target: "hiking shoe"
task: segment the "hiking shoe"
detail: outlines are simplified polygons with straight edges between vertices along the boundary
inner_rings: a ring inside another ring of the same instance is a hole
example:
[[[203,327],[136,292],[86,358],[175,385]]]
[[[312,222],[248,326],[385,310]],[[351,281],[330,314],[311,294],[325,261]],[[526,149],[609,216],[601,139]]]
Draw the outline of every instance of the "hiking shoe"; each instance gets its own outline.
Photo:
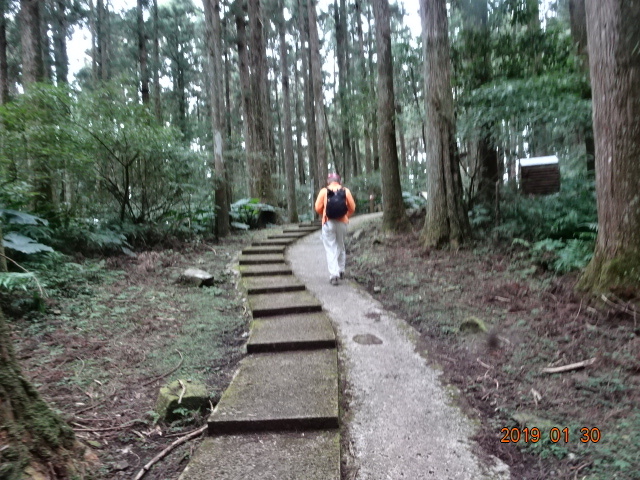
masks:
[[[331,276],[330,281],[331,285],[337,286],[339,284],[338,277],[334,277],[336,276],[332,277]]]
[[[345,273],[344,271],[340,271],[339,276],[339,277],[341,280],[344,279]]]

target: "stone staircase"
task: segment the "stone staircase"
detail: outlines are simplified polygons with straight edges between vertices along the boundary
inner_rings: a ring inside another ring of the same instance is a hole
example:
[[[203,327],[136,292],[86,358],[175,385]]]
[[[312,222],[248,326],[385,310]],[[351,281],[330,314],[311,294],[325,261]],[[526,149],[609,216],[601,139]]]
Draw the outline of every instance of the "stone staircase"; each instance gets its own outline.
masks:
[[[239,268],[253,316],[246,357],[241,361],[235,376],[208,420],[208,435],[181,476],[179,480],[340,480],[339,391],[336,339],[330,320],[322,311],[321,305],[292,273],[284,257],[285,246],[320,228],[319,224],[301,224],[260,241],[245,249],[239,259]]]

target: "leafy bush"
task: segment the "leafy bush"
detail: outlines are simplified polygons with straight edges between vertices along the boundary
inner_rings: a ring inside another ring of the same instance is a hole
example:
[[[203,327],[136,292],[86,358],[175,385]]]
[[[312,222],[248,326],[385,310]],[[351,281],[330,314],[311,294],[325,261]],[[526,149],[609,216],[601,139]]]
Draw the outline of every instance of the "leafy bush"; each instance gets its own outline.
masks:
[[[505,190],[501,204],[501,213],[502,223],[493,230],[499,238],[510,239],[515,237],[534,242],[547,238],[567,241],[571,239],[579,239],[584,234],[589,234],[593,232],[597,223],[597,215],[594,182],[581,179],[576,179],[563,183],[561,191],[556,194],[545,196],[527,197],[515,191]]]
[[[521,239],[515,239],[513,243],[523,245],[528,248],[535,262],[558,273],[566,273],[571,271],[583,269],[589,262],[593,255],[595,240],[595,232],[590,236],[585,234],[583,238],[566,240],[546,238],[532,244]]]
[[[231,205],[230,215],[233,221],[231,223],[232,227],[239,229],[246,230],[250,228],[260,228],[266,226],[267,223],[275,223],[276,217],[276,209],[274,206],[262,203],[256,198],[246,198],[237,201]]]
[[[408,192],[403,191],[402,196],[405,208],[410,209],[419,209],[427,205],[427,200],[423,196],[419,195],[414,195]]]
[[[381,205],[382,201],[382,190],[381,175],[379,171],[369,175],[360,175],[349,180],[348,187],[352,193],[353,196],[356,203],[356,213],[365,213],[369,211],[370,199],[369,201],[370,195],[374,194],[374,205]]]
[[[23,212],[10,209],[0,209],[0,220],[5,219],[7,227],[3,233],[3,238],[2,243],[5,248],[27,255],[36,253],[47,252],[53,252],[53,248],[38,241],[43,239],[47,240],[51,240],[51,232],[48,221],[39,217]]]

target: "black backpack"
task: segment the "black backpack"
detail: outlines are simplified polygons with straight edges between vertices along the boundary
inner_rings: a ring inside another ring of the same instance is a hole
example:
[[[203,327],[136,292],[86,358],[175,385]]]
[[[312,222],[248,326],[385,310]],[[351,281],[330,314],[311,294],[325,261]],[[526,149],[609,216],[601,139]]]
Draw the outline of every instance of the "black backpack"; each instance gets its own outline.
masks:
[[[348,210],[346,196],[346,190],[342,187],[335,191],[327,188],[327,193],[326,214],[329,219],[339,219],[345,216]]]

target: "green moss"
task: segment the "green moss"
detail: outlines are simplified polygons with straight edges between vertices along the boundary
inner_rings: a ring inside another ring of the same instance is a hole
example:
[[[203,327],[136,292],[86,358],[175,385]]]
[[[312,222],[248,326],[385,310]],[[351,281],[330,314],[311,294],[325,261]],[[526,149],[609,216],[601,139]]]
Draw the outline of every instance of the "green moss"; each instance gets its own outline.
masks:
[[[577,286],[581,290],[597,293],[609,291],[613,289],[625,289],[629,288],[635,290],[640,289],[640,253],[636,252],[631,252],[620,255],[610,260],[605,259],[597,251],[593,259],[585,271]]]

